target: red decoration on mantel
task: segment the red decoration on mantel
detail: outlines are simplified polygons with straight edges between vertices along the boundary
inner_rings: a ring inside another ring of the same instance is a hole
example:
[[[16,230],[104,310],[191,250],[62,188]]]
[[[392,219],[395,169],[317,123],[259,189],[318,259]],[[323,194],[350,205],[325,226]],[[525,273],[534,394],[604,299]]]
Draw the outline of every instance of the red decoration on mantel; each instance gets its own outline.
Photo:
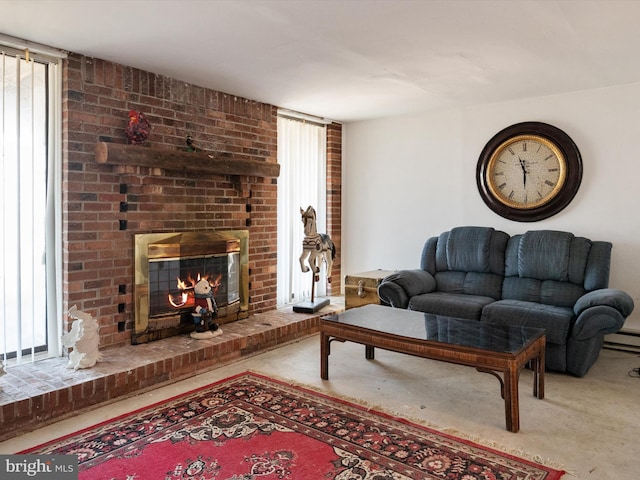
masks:
[[[132,110],[128,113],[129,121],[125,129],[125,133],[128,139],[131,144],[143,144],[147,139],[151,130],[151,125],[143,113]]]

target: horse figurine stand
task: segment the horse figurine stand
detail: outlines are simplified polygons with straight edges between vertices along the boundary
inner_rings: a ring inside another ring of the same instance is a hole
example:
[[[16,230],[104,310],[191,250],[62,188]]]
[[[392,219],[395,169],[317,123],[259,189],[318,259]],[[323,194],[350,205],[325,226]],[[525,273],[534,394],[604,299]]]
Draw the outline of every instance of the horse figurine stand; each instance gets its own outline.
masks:
[[[305,301],[293,306],[293,311],[300,313],[314,313],[329,304],[330,300],[326,298],[319,300],[315,298],[315,283],[320,279],[320,262],[324,260],[327,270],[327,282],[331,284],[331,272],[333,260],[336,252],[335,245],[327,234],[318,234],[316,224],[316,213],[314,208],[310,206],[305,210],[299,208],[304,226],[303,251],[299,259],[302,272],[312,271],[312,280],[311,297],[310,301]]]

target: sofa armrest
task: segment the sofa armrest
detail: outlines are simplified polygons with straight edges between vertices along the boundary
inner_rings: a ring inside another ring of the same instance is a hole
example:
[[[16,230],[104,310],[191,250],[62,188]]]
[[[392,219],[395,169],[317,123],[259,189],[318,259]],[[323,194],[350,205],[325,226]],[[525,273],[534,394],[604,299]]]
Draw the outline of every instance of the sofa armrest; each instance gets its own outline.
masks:
[[[608,306],[597,306],[585,310],[577,319],[570,334],[571,339],[579,341],[587,340],[600,334],[604,335],[618,332],[624,325],[625,319],[618,310]]]
[[[575,303],[574,312],[578,317],[573,327],[571,338],[577,340],[585,340],[600,334],[609,334],[617,332],[623,327],[626,318],[630,315],[634,308],[634,301],[629,295],[622,291],[614,289],[600,289],[585,294]]]
[[[394,273],[384,278],[378,288],[378,293],[381,299],[393,307],[406,309],[411,297],[424,293],[429,293],[435,289],[436,283],[432,275],[423,270],[418,269],[414,270],[402,270]]]
[[[632,298],[625,292],[615,289],[598,289],[590,292],[584,295],[577,300],[574,306],[574,313],[579,316],[587,309],[597,306],[608,306],[613,308],[618,311],[623,318],[629,317],[634,308],[634,303]]]

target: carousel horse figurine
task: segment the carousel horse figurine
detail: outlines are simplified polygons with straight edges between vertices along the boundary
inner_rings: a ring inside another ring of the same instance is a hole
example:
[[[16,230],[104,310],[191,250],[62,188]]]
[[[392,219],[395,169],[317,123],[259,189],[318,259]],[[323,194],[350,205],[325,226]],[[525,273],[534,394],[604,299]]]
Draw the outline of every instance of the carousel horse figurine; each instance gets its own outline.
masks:
[[[305,210],[299,208],[304,226],[303,252],[299,258],[302,272],[308,272],[310,267],[314,274],[314,281],[319,281],[320,261],[325,260],[327,268],[327,282],[331,284],[331,272],[333,260],[336,252],[335,246],[328,234],[317,234],[316,219],[316,213],[314,208],[310,206]],[[309,267],[305,263],[305,259],[307,259]]]

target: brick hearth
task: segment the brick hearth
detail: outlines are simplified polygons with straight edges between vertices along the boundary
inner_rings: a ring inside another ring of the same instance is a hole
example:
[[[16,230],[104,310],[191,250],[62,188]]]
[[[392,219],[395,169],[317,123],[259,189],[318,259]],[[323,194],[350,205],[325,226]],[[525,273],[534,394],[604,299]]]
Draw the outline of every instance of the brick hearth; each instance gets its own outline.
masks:
[[[78,370],[66,369],[67,358],[56,358],[8,368],[6,375],[0,377],[0,441],[77,414],[98,404],[106,404],[202,373],[316,333],[319,315],[344,309],[343,297],[332,297],[331,304],[316,314],[293,313],[291,307],[261,313],[223,326],[223,335],[209,340],[195,340],[184,334],[141,345],[128,345],[103,351],[104,360],[92,368]]]

